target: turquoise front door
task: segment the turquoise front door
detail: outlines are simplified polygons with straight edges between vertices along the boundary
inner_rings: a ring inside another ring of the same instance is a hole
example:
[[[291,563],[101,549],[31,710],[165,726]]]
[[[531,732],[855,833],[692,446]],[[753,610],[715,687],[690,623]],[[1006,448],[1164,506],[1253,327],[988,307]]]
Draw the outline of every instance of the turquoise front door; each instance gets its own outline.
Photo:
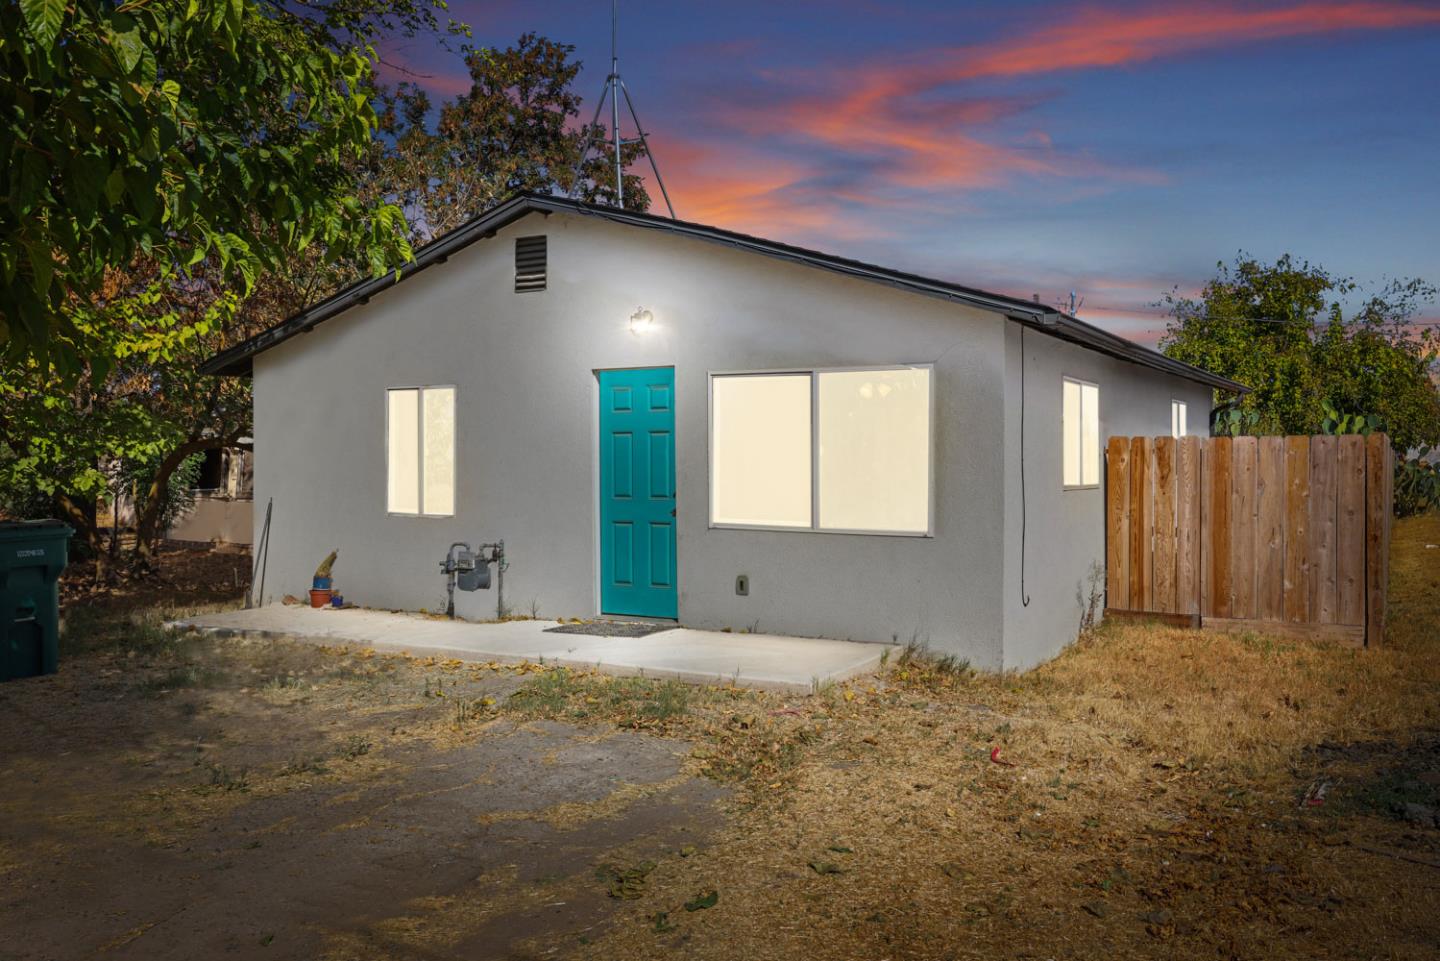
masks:
[[[605,614],[668,618],[677,618],[676,509],[674,426],[674,368],[600,371],[600,446],[601,612]]]

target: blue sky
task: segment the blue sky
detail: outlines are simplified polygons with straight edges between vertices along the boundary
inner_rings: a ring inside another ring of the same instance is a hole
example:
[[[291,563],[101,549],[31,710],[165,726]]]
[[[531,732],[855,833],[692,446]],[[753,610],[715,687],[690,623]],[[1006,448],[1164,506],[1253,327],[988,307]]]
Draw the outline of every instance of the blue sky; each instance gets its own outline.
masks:
[[[1154,341],[1164,320],[1151,304],[1172,287],[1191,292],[1240,249],[1268,259],[1287,251],[1363,281],[1418,275],[1440,282],[1440,0],[1368,0],[1297,3],[951,3],[787,2],[671,3],[621,2],[621,69],[647,127],[679,216],[1023,296],[1058,302],[1073,288],[1084,300],[1081,316],[1141,340]],[[452,15],[471,24],[477,45],[505,46],[529,29],[577,47],[587,119],[609,66],[608,2],[454,2]],[[385,59],[408,65],[442,99],[467,86],[459,58],[425,41],[387,45]]]

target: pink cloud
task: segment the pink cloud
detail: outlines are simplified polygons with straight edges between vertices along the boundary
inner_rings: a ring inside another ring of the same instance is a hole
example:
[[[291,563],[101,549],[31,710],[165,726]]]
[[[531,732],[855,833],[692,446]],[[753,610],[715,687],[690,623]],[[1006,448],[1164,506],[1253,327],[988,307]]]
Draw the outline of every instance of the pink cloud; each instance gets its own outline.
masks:
[[[772,198],[836,169],[862,167],[859,203],[892,204],[897,191],[961,191],[1000,187],[1022,178],[1062,179],[1101,185],[1122,183],[1161,184],[1167,179],[1164,173],[1056,147],[1046,130],[1033,129],[1007,142],[996,129],[1001,122],[1037,107],[1039,97],[965,95],[963,87],[976,81],[1130,65],[1248,43],[1348,31],[1390,29],[1440,24],[1440,10],[1428,4],[1377,2],[1321,2],[1270,9],[1249,4],[1169,6],[1158,10],[1088,8],[1057,17],[1054,13],[1028,31],[981,45],[938,48],[908,57],[849,68],[773,75],[776,90],[765,102],[715,110],[713,119],[748,138],[741,152],[721,141],[705,154],[713,162],[719,152],[787,158],[758,163],[754,174],[707,179],[682,175],[700,194],[699,208],[723,216],[759,196]],[[807,204],[803,212],[804,226],[831,226],[834,221]],[[818,145],[826,150],[801,161],[786,146]],[[765,209],[775,215],[801,216],[793,205],[778,203]],[[764,219],[750,203],[745,204],[748,220]],[[724,202],[725,190],[734,190],[735,203]]]

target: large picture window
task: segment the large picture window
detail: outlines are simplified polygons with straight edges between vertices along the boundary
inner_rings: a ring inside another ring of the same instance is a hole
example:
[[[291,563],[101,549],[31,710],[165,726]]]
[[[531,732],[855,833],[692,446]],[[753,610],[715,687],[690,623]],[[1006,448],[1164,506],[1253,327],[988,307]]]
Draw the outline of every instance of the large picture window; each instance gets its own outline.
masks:
[[[450,516],[454,514],[455,391],[453,387],[394,388],[387,391],[387,511],[394,514]]]
[[[711,525],[719,527],[751,527],[919,535],[931,534],[933,421],[932,408],[932,367],[922,366],[716,374],[711,379]]]
[[[1098,487],[1099,483],[1100,450],[1098,389],[1096,385],[1064,377],[1063,383],[1062,443],[1063,485],[1068,488]]]

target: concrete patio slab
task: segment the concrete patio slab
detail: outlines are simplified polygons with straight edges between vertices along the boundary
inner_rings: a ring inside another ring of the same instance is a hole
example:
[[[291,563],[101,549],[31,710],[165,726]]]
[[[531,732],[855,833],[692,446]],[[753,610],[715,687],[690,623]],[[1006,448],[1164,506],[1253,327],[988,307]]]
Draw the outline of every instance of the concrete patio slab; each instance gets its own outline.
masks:
[[[608,637],[545,632],[557,621],[532,620],[485,623],[446,620],[412,614],[356,609],[344,610],[272,605],[263,608],[202,615],[173,622],[172,626],[242,636],[280,637],[326,644],[353,644],[416,655],[451,657],[462,660],[515,663],[527,661],[597,669],[618,675],[669,678],[695,683],[721,683],[806,694],[821,685],[879,669],[889,645],[759,634],[742,634],[673,628],[643,637]]]

